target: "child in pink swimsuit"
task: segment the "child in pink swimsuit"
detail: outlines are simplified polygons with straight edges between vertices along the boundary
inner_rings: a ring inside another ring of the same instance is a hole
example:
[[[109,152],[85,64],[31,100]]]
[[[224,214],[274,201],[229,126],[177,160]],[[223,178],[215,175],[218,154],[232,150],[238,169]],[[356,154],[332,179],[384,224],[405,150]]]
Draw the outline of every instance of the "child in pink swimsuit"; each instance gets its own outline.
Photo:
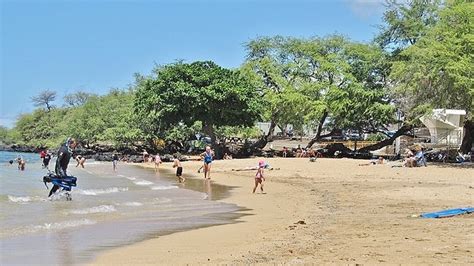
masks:
[[[263,187],[263,181],[265,181],[264,174],[263,176],[265,166],[265,162],[263,160],[259,162],[258,169],[255,178],[255,185],[253,189],[253,192],[254,194],[258,185],[259,183],[260,185],[261,193],[264,194]]]

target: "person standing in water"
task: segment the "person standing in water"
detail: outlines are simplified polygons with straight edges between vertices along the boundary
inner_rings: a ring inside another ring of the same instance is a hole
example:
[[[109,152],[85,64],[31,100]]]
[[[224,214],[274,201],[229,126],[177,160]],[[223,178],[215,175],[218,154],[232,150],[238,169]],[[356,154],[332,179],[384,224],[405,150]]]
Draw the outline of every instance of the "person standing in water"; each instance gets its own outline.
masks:
[[[76,158],[77,163],[76,167],[81,166],[83,168],[84,168],[84,164],[86,160],[86,158],[80,155],[77,155]]]
[[[204,178],[206,179],[210,179],[210,176],[211,164],[213,160],[214,154],[214,152],[212,151],[210,146],[206,146],[206,150],[200,155],[203,160],[204,164],[203,166],[204,172]]]
[[[177,178],[178,176],[178,182],[181,183],[185,181],[185,179],[186,178],[182,177],[182,173],[183,169],[180,160],[179,161],[177,154],[173,155],[174,159],[173,164],[173,168],[177,168],[176,173]]]
[[[155,157],[155,171],[158,171],[159,166],[162,162],[161,158],[158,152]]]
[[[73,150],[76,148],[77,144],[76,140],[72,138],[68,138],[65,144],[63,145],[59,148],[55,167],[55,173],[58,178],[62,178],[67,177],[67,168],[70,160],[73,154]],[[49,197],[53,194],[60,188],[58,185],[54,185],[51,190],[48,196]]]
[[[49,150],[46,150],[46,151],[43,158],[43,168],[50,169],[48,168],[49,164],[49,163],[51,159],[51,153],[50,155]]]
[[[19,156],[17,159],[18,166],[18,170],[24,171],[25,169],[26,161],[22,158],[24,157]]]
[[[116,171],[119,158],[118,157],[117,153],[114,153],[112,158],[113,164],[113,170]]]

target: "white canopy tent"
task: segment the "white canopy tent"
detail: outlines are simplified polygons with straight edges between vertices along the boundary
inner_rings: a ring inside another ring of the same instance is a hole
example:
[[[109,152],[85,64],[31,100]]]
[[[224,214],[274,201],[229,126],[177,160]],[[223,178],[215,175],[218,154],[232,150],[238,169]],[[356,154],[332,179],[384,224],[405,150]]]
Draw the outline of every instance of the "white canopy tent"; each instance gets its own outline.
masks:
[[[462,141],[463,135],[463,125],[466,114],[466,110],[440,109],[434,109],[431,114],[423,116],[420,119],[422,122],[429,130],[431,138],[431,143],[436,144],[456,145],[460,145]]]

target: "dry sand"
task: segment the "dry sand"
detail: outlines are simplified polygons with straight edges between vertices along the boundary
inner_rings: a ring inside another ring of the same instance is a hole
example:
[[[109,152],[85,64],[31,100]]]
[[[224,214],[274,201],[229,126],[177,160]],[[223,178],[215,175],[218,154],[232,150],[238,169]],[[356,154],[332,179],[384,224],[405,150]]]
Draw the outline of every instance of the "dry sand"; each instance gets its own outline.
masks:
[[[257,165],[259,158],[250,159],[219,161],[213,162],[212,182],[236,187],[231,190],[231,196],[222,200],[248,209],[238,223],[216,226],[171,234],[102,253],[94,263],[98,265],[177,264],[288,264],[303,263],[307,264],[334,263],[342,264],[375,263],[474,264],[474,214],[441,219],[425,219],[412,217],[412,215],[449,208],[474,206],[474,168],[433,166],[412,169],[406,168],[392,168],[388,165],[357,166],[368,161],[345,159],[320,159],[312,163],[305,158],[273,158],[265,160],[272,166],[281,170],[266,171],[265,194],[252,194],[254,171],[235,172],[230,169]],[[196,171],[200,167],[200,162],[183,162],[184,174],[192,172],[198,177]],[[164,168],[170,168],[171,164],[163,164]]]

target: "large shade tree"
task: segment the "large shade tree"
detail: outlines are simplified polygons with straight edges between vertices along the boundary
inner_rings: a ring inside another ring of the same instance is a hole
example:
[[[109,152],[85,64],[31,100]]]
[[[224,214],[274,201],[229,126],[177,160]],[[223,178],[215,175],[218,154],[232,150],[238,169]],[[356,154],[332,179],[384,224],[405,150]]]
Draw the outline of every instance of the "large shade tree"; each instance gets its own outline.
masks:
[[[474,26],[474,5],[469,1],[448,1],[445,7],[439,13],[439,19],[434,26],[430,27],[426,34],[414,44],[400,53],[402,59],[395,61],[393,67],[391,76],[394,82],[394,97],[401,103],[400,107],[408,117],[414,118],[433,108],[464,109],[468,114],[468,119],[465,126],[466,132],[461,149],[466,153],[471,150],[474,130],[472,120],[474,109],[474,56],[473,42],[474,36],[473,32]]]
[[[398,81],[391,73],[394,62],[410,60],[403,53],[404,50],[413,45],[426,36],[429,31],[438,21],[438,14],[441,2],[440,0],[413,0],[407,1],[387,0],[386,3],[387,8],[383,16],[383,25],[380,26],[380,31],[374,41],[389,54],[384,60],[388,75],[386,85],[389,92],[389,98],[392,104],[397,110],[397,121],[399,128],[394,134],[378,143],[362,148],[361,151],[369,151],[378,149],[394,143],[395,139],[412,131],[414,126],[418,122],[417,118],[421,115],[420,107],[409,106],[405,100],[412,96],[405,98],[396,96],[394,86]]]
[[[239,72],[223,68],[210,61],[200,61],[191,63],[179,62],[155,68],[153,76],[138,78],[134,107],[141,120],[140,125],[150,141],[155,137],[162,137],[165,132],[174,127],[179,127],[180,125],[193,126],[196,121],[202,121],[202,132],[211,137],[213,144],[216,140],[215,128],[222,126],[253,126],[256,120],[260,117],[261,107],[261,96]]]
[[[342,36],[334,35],[324,38],[313,38],[307,39],[276,37],[259,38],[249,43],[247,47],[249,53],[247,61],[243,68],[262,92],[266,101],[267,118],[271,123],[271,129],[279,123],[304,124],[309,126],[316,127],[316,136],[308,143],[309,148],[315,142],[326,136],[333,134],[338,129],[355,129],[366,132],[374,132],[381,131],[393,118],[394,110],[387,98],[387,94],[384,88],[387,74],[386,67],[383,63],[384,55],[383,51],[375,46],[353,42]],[[322,135],[323,126],[328,126],[329,134]]]

